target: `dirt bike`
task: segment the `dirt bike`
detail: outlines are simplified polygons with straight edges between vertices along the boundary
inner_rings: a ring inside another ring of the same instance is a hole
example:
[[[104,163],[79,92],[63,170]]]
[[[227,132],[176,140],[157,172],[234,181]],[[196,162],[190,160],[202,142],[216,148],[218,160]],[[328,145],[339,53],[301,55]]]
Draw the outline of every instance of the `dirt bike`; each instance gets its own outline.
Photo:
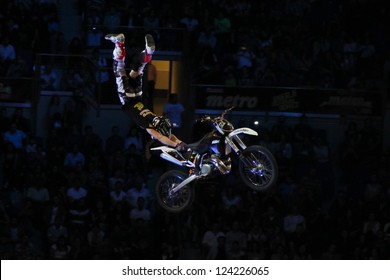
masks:
[[[176,170],[171,170],[163,173],[157,181],[156,188],[156,197],[158,202],[161,207],[170,212],[179,212],[187,208],[192,203],[195,193],[192,186],[194,182],[208,178],[214,175],[225,175],[230,173],[232,169],[232,161],[230,155],[235,153],[238,157],[238,168],[241,179],[248,187],[256,191],[264,191],[275,185],[278,175],[278,166],[274,156],[267,148],[259,145],[246,146],[242,139],[244,135],[256,136],[259,134],[255,130],[245,127],[235,129],[231,122],[225,119],[225,114],[233,108],[229,108],[223,112],[220,116],[213,118],[207,115],[200,118],[200,122],[211,124],[212,130],[204,135],[198,142],[187,145],[187,152],[180,152],[173,148],[165,146],[154,147],[150,150],[159,150],[161,158],[184,168],[187,172]]]

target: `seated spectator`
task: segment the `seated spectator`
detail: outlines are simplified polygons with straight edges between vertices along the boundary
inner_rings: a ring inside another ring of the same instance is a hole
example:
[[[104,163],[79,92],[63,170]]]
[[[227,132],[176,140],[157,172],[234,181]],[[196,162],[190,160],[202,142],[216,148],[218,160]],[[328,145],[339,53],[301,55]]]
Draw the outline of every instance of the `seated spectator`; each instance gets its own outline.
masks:
[[[116,7],[115,5],[110,5],[107,9],[104,15],[103,21],[103,25],[107,26],[108,30],[108,32],[112,32],[113,29],[119,26],[120,26],[120,19],[121,21],[120,13]]]
[[[284,217],[283,225],[283,229],[285,233],[290,234],[294,233],[296,230],[298,225],[301,224],[305,230],[306,224],[305,217],[301,214],[300,213],[297,206],[293,205],[291,208],[290,212]]]
[[[288,167],[293,158],[293,148],[292,143],[288,140],[286,135],[282,132],[276,140],[277,141],[273,141],[273,146],[274,155],[280,166],[281,171],[282,170],[286,167]]]
[[[98,248],[103,242],[106,235],[104,231],[100,228],[99,224],[94,223],[88,232],[87,235],[87,239],[89,247],[95,252]]]
[[[110,229],[108,225],[109,225],[108,207],[108,203],[105,203],[106,196],[102,196],[94,199],[95,202],[93,206],[91,216],[92,214],[92,223],[94,224],[98,224],[100,228],[101,229],[105,232]]]
[[[41,89],[44,90],[48,90],[50,91],[59,89],[58,88],[58,86],[60,79],[55,71],[51,65],[48,65],[44,66],[40,76],[41,80]]]
[[[238,49],[235,55],[237,65],[237,69],[240,70],[244,67],[248,67],[247,68],[250,72],[253,68],[256,57],[255,53],[244,44]]]
[[[110,200],[112,204],[123,203],[125,202],[127,196],[125,191],[124,190],[124,185],[123,181],[119,180],[117,180],[114,185],[114,189],[110,191]]]
[[[224,70],[224,84],[225,86],[236,87],[238,83],[237,78],[233,69],[229,68]]]
[[[241,250],[246,250],[247,244],[247,236],[245,232],[240,228],[240,224],[238,220],[235,220],[232,225],[231,229],[229,229],[226,233],[226,242],[227,250],[234,250],[234,243],[237,242]]]
[[[38,251],[36,247],[32,242],[31,238],[28,234],[24,234],[21,238],[19,242],[17,242],[15,246],[15,250],[14,255],[15,253],[15,258],[19,260],[30,260],[35,259],[38,255]]]
[[[137,150],[135,145],[134,144],[130,144],[128,148],[125,152],[124,154],[125,162],[125,168],[127,172],[136,173],[142,173],[144,170],[144,158],[141,152]]]
[[[130,212],[130,219],[134,224],[139,219],[143,219],[144,221],[149,222],[151,219],[151,212],[149,209],[145,208],[145,198],[141,196],[137,198],[137,204],[136,208],[131,209]]]
[[[74,144],[72,150],[67,153],[66,153],[63,165],[68,170],[72,170],[76,168],[78,166],[76,165],[81,165],[83,168],[85,165],[85,157],[84,153],[80,151],[79,146],[76,144]]]
[[[137,151],[141,152],[143,151],[144,143],[141,133],[137,126],[132,126],[129,131],[127,137],[126,135],[124,146],[124,150],[127,150],[131,144],[134,144],[136,148]]]
[[[154,32],[156,32],[160,26],[160,19],[155,10],[153,9],[149,9],[151,10],[147,11],[143,19],[143,25],[147,30],[151,30]],[[155,35],[157,35],[156,33]]]
[[[118,150],[117,151],[110,155],[107,159],[107,168],[108,174],[113,174],[117,172],[124,172],[124,171],[126,168],[126,158],[122,151]]]
[[[52,190],[52,194],[51,197],[52,197],[48,206],[46,207],[45,212],[46,224],[48,225],[52,225],[56,223],[58,221],[63,222],[66,217],[67,212],[66,205],[64,199],[61,199],[59,195],[56,193],[60,193],[62,191],[59,189],[57,190]],[[55,188],[60,188],[56,184]]]
[[[252,73],[247,66],[244,66],[239,69],[237,77],[238,85],[241,86],[253,86],[254,84],[254,77]]]
[[[39,205],[40,205],[40,209],[41,208],[50,201],[50,196],[48,190],[44,185],[44,181],[42,180],[37,180],[33,182],[31,186],[27,188],[26,193],[26,198],[30,199],[34,204]]]
[[[50,246],[50,259],[59,260],[67,260],[71,258],[71,251],[72,247],[67,243],[67,238],[64,236],[62,236],[58,238],[57,242],[56,242]]]
[[[228,259],[228,255],[226,243],[226,238],[224,234],[220,234],[217,238],[217,247],[215,257],[216,260],[224,260]]]
[[[166,117],[171,121],[172,128],[172,132],[176,135],[178,135],[182,126],[183,113],[185,110],[183,105],[178,100],[178,95],[176,94],[170,94],[168,102],[163,107],[163,112]]]
[[[131,208],[135,208],[137,207],[137,203],[138,197],[144,197],[145,201],[145,205],[147,208],[150,202],[151,196],[151,195],[147,187],[146,186],[144,179],[142,175],[137,175],[136,178],[134,186],[131,187],[127,192],[127,197]]]
[[[95,81],[104,87],[110,79],[110,74],[108,70],[108,62],[106,57],[102,55],[98,47],[97,47],[92,50],[92,56],[91,58],[95,65],[98,71],[96,71],[95,77]],[[103,37],[102,35],[100,38]]]
[[[375,214],[376,213],[370,212],[368,215],[368,217],[364,223],[363,228],[363,234],[365,234],[370,237],[375,237],[379,235],[379,232],[381,232],[381,224],[377,218]]]
[[[1,40],[0,49],[0,60],[1,64],[0,69],[0,76],[5,76],[7,72],[10,65],[14,62],[16,58],[16,54],[14,46],[10,43],[9,37],[5,35],[3,35]]]
[[[213,26],[215,30],[215,35],[217,38],[218,45],[217,46],[218,50],[225,50],[223,49],[227,47],[229,41],[229,37],[231,33],[232,27],[231,19],[227,16],[225,12],[220,9],[219,10],[216,17],[214,18],[213,22]]]
[[[100,137],[97,133],[94,132],[94,128],[90,125],[86,125],[84,128],[84,133],[81,140],[82,140],[82,144],[81,148],[86,157],[90,157],[93,153],[95,151],[99,154],[103,153],[102,141]]]
[[[279,185],[279,191],[284,204],[289,207],[294,200],[298,187],[295,182],[294,178],[292,174],[286,174],[285,179],[281,178]]]
[[[64,225],[62,217],[57,216],[55,219],[54,223],[50,224],[47,230],[47,231],[46,235],[50,244],[53,244],[57,242],[62,237],[68,238],[68,230],[66,226]]]
[[[86,198],[88,194],[88,190],[82,186],[82,182],[79,178],[75,178],[71,184],[71,185],[67,190],[66,194],[70,203],[81,199],[85,199]]]
[[[180,23],[186,30],[191,32],[195,32],[199,25],[199,21],[195,14],[194,8],[189,8],[185,13],[180,19]]]
[[[213,223],[212,227],[206,231],[203,235],[202,242],[201,241],[202,247],[202,256],[206,259],[216,259],[216,256],[218,252],[218,244],[219,244],[218,240],[221,236],[225,237],[225,234],[220,229],[220,227],[218,223]]]
[[[231,248],[227,250],[227,259],[232,260],[241,260],[246,259],[246,254],[244,248],[241,247],[239,242],[237,241],[233,241]]]
[[[242,197],[234,190],[232,186],[228,186],[226,189],[226,191],[221,194],[222,196],[223,205],[225,209],[229,209],[232,206],[240,206],[242,202]]]
[[[69,208],[69,213],[68,211],[70,225],[72,230],[86,230],[86,228],[90,222],[92,218],[91,215],[91,210],[89,206],[88,206],[85,198],[83,198],[76,200],[72,201]]]
[[[124,138],[121,134],[120,136],[120,128],[117,126],[112,126],[111,131],[111,135],[106,139],[105,144],[105,153],[107,157],[114,154],[117,150],[122,151],[124,150]]]
[[[111,175],[108,179],[109,187],[110,191],[115,189],[115,186],[118,181],[122,182],[123,185],[125,182],[125,177],[122,171],[123,170],[117,169],[115,171],[114,169],[112,176]]]
[[[217,40],[217,38],[210,28],[206,28],[204,31],[200,32],[197,40],[197,44],[202,48],[206,46],[211,48],[214,49],[216,48]]]
[[[17,127],[16,123],[12,123],[10,126],[10,129],[5,132],[3,136],[3,139],[5,143],[12,143],[12,144],[17,151],[23,151],[26,143],[27,136],[25,132],[21,130]]]

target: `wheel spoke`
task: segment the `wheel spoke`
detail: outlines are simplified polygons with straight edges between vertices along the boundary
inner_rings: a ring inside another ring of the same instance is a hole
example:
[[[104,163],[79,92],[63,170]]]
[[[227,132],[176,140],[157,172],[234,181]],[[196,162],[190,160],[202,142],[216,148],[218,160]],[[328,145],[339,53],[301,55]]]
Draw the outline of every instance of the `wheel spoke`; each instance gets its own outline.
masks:
[[[256,153],[252,151],[246,155],[247,159],[251,166],[244,166],[244,172],[250,182],[254,185],[260,187],[267,185],[271,181],[273,174],[273,170],[271,162],[265,154],[260,152],[260,151]]]
[[[184,181],[184,177],[177,174],[170,174],[161,180],[157,186],[157,196],[158,194],[160,204],[166,209],[168,210],[177,212],[185,208],[189,203],[191,199],[191,191],[188,187],[184,187],[173,194],[172,189],[183,181]]]

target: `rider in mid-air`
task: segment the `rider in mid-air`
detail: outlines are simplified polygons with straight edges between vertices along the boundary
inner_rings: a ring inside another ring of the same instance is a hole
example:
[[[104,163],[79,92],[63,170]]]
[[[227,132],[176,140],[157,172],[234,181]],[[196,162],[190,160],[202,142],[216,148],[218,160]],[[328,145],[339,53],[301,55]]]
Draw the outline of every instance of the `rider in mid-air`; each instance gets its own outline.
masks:
[[[145,49],[139,55],[137,61],[131,65],[131,70],[128,76],[125,69],[125,60],[126,56],[125,43],[125,38],[124,34],[107,34],[104,39],[109,40],[115,44],[113,52],[113,71],[115,76],[117,88],[117,93],[122,106],[122,110],[128,113],[136,124],[147,131],[153,138],[168,146],[173,147],[180,151],[186,150],[186,144],[171,133],[171,125],[169,119],[163,117],[157,116],[147,108],[145,106],[142,101],[142,81],[143,71],[146,65],[152,60],[152,56],[155,50],[155,43],[153,38],[149,33],[145,37]]]

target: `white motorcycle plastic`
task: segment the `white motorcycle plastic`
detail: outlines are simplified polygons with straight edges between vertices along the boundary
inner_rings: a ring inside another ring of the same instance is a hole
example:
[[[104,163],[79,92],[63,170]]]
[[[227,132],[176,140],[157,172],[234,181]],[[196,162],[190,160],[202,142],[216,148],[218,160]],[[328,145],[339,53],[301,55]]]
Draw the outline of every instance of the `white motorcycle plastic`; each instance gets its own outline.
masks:
[[[226,110],[219,116],[215,118],[208,116],[203,116],[199,121],[211,123],[213,130],[202,137],[200,141],[188,145],[188,151],[184,153],[180,153],[176,149],[165,146],[156,147],[151,149],[161,151],[160,157],[172,163],[185,168],[187,172],[176,170],[170,170],[161,175],[156,184],[156,195],[159,205],[168,211],[173,212],[179,212],[187,208],[193,200],[195,195],[192,185],[196,180],[203,180],[215,175],[225,175],[231,172],[232,167],[231,154],[235,154],[239,157],[238,166],[240,176],[244,183],[250,188],[256,191],[264,191],[275,185],[278,175],[278,165],[272,153],[266,148],[260,145],[246,146],[241,137],[243,134],[257,136],[258,134],[255,130],[245,127],[234,129],[233,124],[224,118],[225,114],[231,110],[231,108]]]

